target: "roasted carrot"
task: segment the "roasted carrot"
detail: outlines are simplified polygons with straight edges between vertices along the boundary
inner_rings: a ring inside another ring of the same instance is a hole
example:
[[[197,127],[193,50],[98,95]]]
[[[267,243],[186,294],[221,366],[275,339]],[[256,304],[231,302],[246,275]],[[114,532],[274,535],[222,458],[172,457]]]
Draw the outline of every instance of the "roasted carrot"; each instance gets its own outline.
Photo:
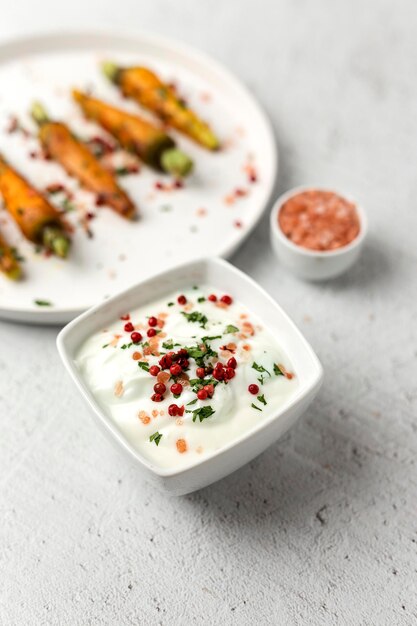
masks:
[[[66,257],[69,251],[70,243],[65,223],[57,209],[23,177],[0,156],[0,192],[3,197],[5,206],[26,238],[33,242],[44,246],[52,252],[61,257]]]
[[[174,140],[170,137],[159,127],[135,115],[130,114],[89,96],[77,90],[73,90],[73,97],[81,108],[86,117],[94,121],[115,137],[121,146],[140,157],[146,163],[152,167],[182,177],[187,175],[191,170],[193,165],[191,159],[176,147]]]
[[[175,128],[209,150],[217,150],[220,146],[220,142],[207,123],[200,119],[177,94],[171,86],[161,81],[155,73],[144,67],[134,67],[122,68],[110,62],[105,62],[102,67],[104,74],[114,83],[118,86],[124,95],[133,99],[146,108],[153,112],[168,125]]]
[[[13,280],[18,280],[22,274],[21,269],[16,253],[15,249],[10,246],[6,241],[0,233],[0,271],[4,273],[7,277]]]
[[[108,205],[122,216],[131,219],[135,216],[136,210],[133,203],[126,193],[121,189],[112,173],[106,169],[102,165],[87,147],[76,138],[64,123],[49,120],[44,108],[38,103],[34,103],[31,110],[32,116],[39,127],[38,138],[43,147],[50,157],[62,165],[69,175],[74,177],[87,189],[97,194],[99,204]]]

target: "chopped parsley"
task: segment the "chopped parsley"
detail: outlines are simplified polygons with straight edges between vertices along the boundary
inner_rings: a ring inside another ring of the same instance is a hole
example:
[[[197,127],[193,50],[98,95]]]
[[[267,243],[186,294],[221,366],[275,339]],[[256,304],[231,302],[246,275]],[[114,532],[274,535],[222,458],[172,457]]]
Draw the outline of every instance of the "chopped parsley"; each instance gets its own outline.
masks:
[[[199,287],[196,285],[195,284],[192,288],[194,289],[192,290],[198,290]]]
[[[265,401],[265,397],[262,393],[262,395],[257,396],[257,400],[263,404],[266,405],[267,403],[266,399]]]
[[[218,357],[217,353],[203,340],[207,338],[203,338],[202,343],[196,346],[186,347],[189,356],[195,360],[198,367],[206,367],[205,359],[212,357]]]
[[[149,372],[149,364],[147,362],[143,362],[139,361],[138,364],[138,366],[142,369],[147,372]]]
[[[109,343],[105,344],[102,346],[103,349],[109,346]]]
[[[191,413],[193,414],[192,421],[194,422],[199,418],[200,423],[205,419],[206,419],[212,416],[215,412],[211,406],[205,406],[192,410],[186,410],[187,413]]]
[[[132,346],[133,344],[133,342],[131,342],[127,344],[123,344],[121,347],[121,349],[125,350],[126,349]]]
[[[51,302],[46,300],[37,299],[33,302],[38,306],[47,307],[49,306],[52,306],[52,304]]]
[[[175,303],[173,302],[169,302],[168,301],[167,306],[170,307],[174,306]]]
[[[215,387],[217,385],[219,381],[218,381],[212,377],[208,379],[207,378],[203,379],[198,378],[194,379],[190,379],[189,382],[193,392],[197,392],[202,388],[207,385],[211,384]]]
[[[235,326],[231,324],[228,324],[225,329],[224,334],[229,334],[234,333],[239,331],[239,329]]]
[[[202,337],[201,341],[202,341],[205,345],[207,341],[211,341],[213,340],[220,339],[223,337],[220,335],[216,336],[206,336]]]
[[[136,173],[134,169],[131,167],[121,166],[115,168],[114,173],[117,176],[124,176],[132,174],[132,173]]]
[[[163,435],[157,431],[151,435],[149,439],[150,442],[153,442],[158,446],[161,439]]]
[[[273,369],[276,376],[284,376],[284,374],[280,368],[277,364],[274,364]]]
[[[171,350],[175,347],[173,346],[180,346],[180,344],[178,343],[174,343],[172,339],[171,339],[162,343],[162,346],[164,349]]]
[[[190,406],[196,404],[197,400],[197,398],[195,398],[195,399],[187,403],[187,406]]]
[[[271,375],[269,371],[261,365],[260,365],[253,361],[252,368],[261,373],[261,375],[258,379],[258,380],[262,385],[264,382],[265,378],[264,374],[266,374],[270,377]]]
[[[188,322],[197,323],[199,323],[202,328],[205,328],[208,321],[207,317],[202,313],[197,311],[194,311],[190,313],[184,312],[186,311],[181,311],[181,313],[186,318]]]
[[[259,411],[262,411],[262,409],[253,403],[252,402],[251,407]]]
[[[62,206],[63,211],[67,213],[68,212],[72,212],[76,210],[76,207],[73,202],[72,203],[68,197],[66,197],[63,201],[61,206]]]
[[[19,254],[18,250],[14,247],[11,247],[11,253],[14,259],[19,262],[24,262],[25,260],[25,258]]]
[[[204,296],[200,296],[197,300],[198,303],[202,303],[205,302],[206,298]]]

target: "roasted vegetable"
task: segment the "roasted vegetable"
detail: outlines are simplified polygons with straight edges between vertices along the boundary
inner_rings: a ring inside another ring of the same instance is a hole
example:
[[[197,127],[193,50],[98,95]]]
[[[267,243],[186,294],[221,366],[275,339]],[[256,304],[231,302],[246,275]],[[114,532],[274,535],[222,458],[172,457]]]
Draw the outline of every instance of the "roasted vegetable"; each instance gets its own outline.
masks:
[[[114,83],[118,86],[124,95],[133,99],[153,112],[168,125],[175,128],[209,150],[217,150],[220,146],[220,142],[209,126],[196,115],[192,110],[188,108],[185,102],[179,98],[174,89],[170,85],[163,83],[155,73],[144,67],[134,67],[122,68],[110,62],[105,62],[102,67],[104,74]]]
[[[134,204],[125,192],[121,189],[112,173],[103,167],[89,149],[74,136],[66,125],[60,122],[50,121],[44,109],[38,102],[32,106],[31,114],[39,127],[38,137],[43,147],[51,158],[61,164],[68,174],[74,177],[87,189],[97,194],[99,204],[108,205],[121,215],[130,219],[134,217],[136,212]]]
[[[3,197],[5,206],[18,225],[25,237],[36,244],[42,245],[60,257],[66,257],[70,246],[70,242],[62,216],[53,205],[24,178],[13,169],[0,154],[0,192]]]
[[[132,115],[78,91],[74,89],[73,96],[87,118],[93,120],[115,137],[120,144],[127,150],[139,156],[144,162],[153,167],[180,177],[186,176],[192,169],[192,161],[187,155],[175,147],[175,142],[163,130],[151,123],[137,116]]]
[[[20,265],[18,260],[15,249],[9,246],[9,245],[0,233],[0,271],[4,273],[7,277],[13,280],[18,280],[22,274]]]

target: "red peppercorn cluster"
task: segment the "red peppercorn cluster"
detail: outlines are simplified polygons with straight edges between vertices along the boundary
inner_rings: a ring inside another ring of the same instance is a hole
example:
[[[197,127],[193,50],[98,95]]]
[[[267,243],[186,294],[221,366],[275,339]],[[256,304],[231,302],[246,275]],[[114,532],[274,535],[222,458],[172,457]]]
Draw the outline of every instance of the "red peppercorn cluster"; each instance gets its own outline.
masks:
[[[235,375],[235,370],[237,366],[236,358],[232,357],[228,361],[226,366],[220,362],[216,363],[215,368],[214,366],[213,376],[216,380],[221,381],[227,381],[232,379]]]
[[[230,306],[233,302],[233,300],[231,296],[227,294],[224,294],[224,295],[220,297],[220,301],[225,304]],[[216,302],[218,301],[218,297],[214,294],[210,294],[207,299],[211,302]]]
[[[185,407],[183,406],[180,407],[176,404],[173,404],[169,405],[168,410],[169,415],[173,417],[178,416],[183,416],[184,414]]]

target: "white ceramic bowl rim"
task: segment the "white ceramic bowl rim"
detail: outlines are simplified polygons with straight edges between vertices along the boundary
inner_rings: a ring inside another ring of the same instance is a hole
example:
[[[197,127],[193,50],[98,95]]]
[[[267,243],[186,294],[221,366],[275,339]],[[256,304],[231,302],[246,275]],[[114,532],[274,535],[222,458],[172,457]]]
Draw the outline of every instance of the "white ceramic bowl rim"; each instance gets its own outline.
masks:
[[[303,185],[289,190],[280,196],[278,198],[274,204],[271,213],[271,228],[275,235],[279,238],[282,243],[292,250],[297,252],[301,255],[308,257],[325,258],[337,257],[342,255],[361,245],[368,231],[368,222],[366,214],[361,205],[353,198],[350,195],[331,188],[318,185]],[[360,228],[358,235],[348,244],[333,250],[319,251],[306,248],[293,243],[283,232],[279,224],[278,217],[284,203],[292,197],[309,190],[315,190],[332,192],[349,201],[354,204],[359,218]]]
[[[269,426],[271,422],[278,419],[308,394],[312,387],[320,385],[323,377],[323,369],[319,360],[311,346],[291,319],[272,297],[249,276],[228,262],[218,257],[202,257],[201,259],[181,264],[170,270],[163,271],[113,296],[107,300],[93,307],[69,323],[62,329],[57,338],[57,345],[58,351],[66,367],[81,393],[102,423],[124,449],[152,473],[162,477],[178,476],[198,466],[202,466],[211,462],[215,458],[225,454],[231,449],[252,436],[257,432]],[[178,469],[174,468],[162,468],[152,464],[137,450],[133,446],[105,413],[93,396],[79,373],[72,358],[69,357],[66,344],[66,337],[73,328],[92,316],[100,309],[107,308],[114,302],[121,300],[130,292],[136,290],[138,286],[153,282],[163,275],[178,271],[189,266],[194,266],[201,263],[214,263],[223,266],[225,270],[241,275],[258,290],[262,293],[263,297],[271,302],[274,306],[278,308],[288,324],[302,339],[306,350],[313,361],[316,369],[314,380],[307,385],[301,386],[295,392],[276,413],[216,451],[200,461]]]

